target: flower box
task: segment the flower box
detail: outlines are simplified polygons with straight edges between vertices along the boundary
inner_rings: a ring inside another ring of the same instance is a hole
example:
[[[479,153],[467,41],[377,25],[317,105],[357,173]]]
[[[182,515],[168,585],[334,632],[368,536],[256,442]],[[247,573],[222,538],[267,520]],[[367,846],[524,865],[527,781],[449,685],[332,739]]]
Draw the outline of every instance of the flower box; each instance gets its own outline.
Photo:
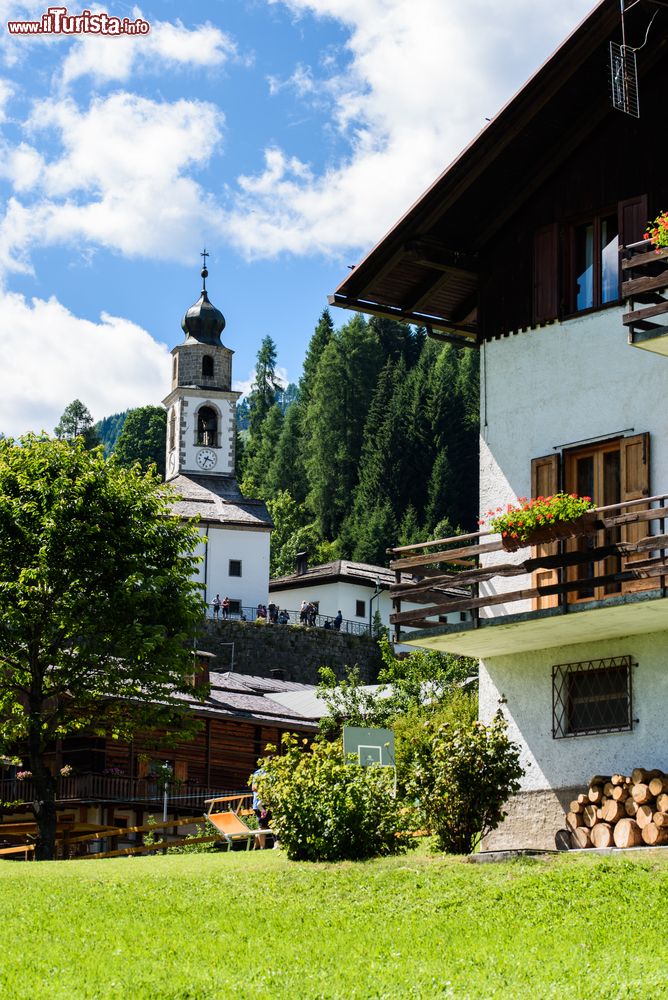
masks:
[[[591,530],[596,519],[596,515],[593,511],[584,514],[572,521],[555,522],[549,525],[545,525],[532,531],[529,537],[524,540],[513,538],[508,535],[502,535],[502,545],[506,551],[514,552],[523,547],[550,543],[586,534]]]

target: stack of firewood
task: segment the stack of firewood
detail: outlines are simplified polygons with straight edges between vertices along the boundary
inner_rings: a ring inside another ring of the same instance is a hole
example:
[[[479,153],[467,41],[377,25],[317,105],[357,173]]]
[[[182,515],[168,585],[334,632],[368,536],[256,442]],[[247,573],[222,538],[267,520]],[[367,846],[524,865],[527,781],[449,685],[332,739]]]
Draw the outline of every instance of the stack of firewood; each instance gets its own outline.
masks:
[[[570,836],[570,846],[574,849],[616,847],[623,848],[668,844],[668,775],[661,771],[636,768],[629,777],[621,774],[592,777],[588,789],[571,802],[565,822]]]

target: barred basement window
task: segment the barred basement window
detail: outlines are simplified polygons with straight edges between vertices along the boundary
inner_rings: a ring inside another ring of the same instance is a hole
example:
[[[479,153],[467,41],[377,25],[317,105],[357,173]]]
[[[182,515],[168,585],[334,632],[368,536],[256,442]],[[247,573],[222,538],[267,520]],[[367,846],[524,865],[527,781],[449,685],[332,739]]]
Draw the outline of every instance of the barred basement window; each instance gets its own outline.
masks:
[[[552,671],[553,713],[553,739],[596,733],[629,731],[633,728],[632,705],[632,678],[631,669],[637,665],[629,655],[611,658],[555,665]]]

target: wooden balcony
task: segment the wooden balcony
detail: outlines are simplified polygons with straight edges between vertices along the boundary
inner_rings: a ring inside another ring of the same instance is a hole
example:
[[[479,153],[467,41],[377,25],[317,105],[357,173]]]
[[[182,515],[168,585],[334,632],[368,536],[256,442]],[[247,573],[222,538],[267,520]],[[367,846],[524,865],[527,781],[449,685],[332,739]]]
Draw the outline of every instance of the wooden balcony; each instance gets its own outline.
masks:
[[[162,808],[164,797],[163,788],[155,780],[87,773],[57,778],[57,805],[112,803]],[[168,788],[168,801],[170,809],[200,809],[205,812],[204,799],[227,794],[231,790],[187,784],[173,785]],[[17,809],[30,804],[34,799],[33,785],[30,779],[18,780],[14,778],[0,780],[0,801],[6,803]]]
[[[664,249],[657,253],[648,239],[621,249],[622,298],[627,300],[627,310],[623,316],[623,322],[628,331],[628,341],[630,345],[659,354],[668,355],[668,250]]]
[[[498,653],[576,642],[594,638],[668,628],[668,533],[668,493],[651,497],[596,509],[584,534],[578,538],[507,552],[498,534],[485,531],[390,550],[397,581],[391,590],[395,610],[390,618],[397,640],[468,655],[481,655],[484,648]],[[651,622],[637,608],[649,598],[665,602],[665,620],[655,612]],[[474,620],[456,625],[445,625],[445,616],[458,612],[470,612]],[[602,619],[573,614],[614,608],[618,609],[607,616],[602,632]],[[492,640],[490,626],[529,625],[510,639],[508,628],[496,630]],[[541,618],[550,619],[550,628],[536,626]],[[453,597],[444,591],[459,588],[461,596]],[[570,618],[568,626],[556,623],[557,618]],[[405,630],[421,630],[422,636],[405,634]],[[412,604],[411,610],[402,610],[402,601]],[[516,587],[513,578],[523,578]]]

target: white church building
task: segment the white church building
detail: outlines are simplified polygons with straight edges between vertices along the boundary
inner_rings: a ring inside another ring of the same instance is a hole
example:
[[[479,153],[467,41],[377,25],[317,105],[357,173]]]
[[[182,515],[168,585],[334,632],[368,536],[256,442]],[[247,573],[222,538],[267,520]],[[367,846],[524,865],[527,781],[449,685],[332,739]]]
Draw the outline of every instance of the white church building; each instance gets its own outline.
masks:
[[[209,300],[206,288],[207,270],[205,266],[201,272],[203,287],[198,301],[187,310],[181,323],[186,340],[173,348],[171,390],[162,402],[167,411],[166,480],[177,495],[173,511],[184,518],[198,518],[202,541],[197,554],[201,556],[199,576],[206,602],[210,605],[217,594],[229,598],[231,613],[267,603],[272,522],[264,502],[243,497],[235,478],[235,409],[240,393],[232,390],[232,351],[222,344],[221,335],[225,327],[225,317]]]

